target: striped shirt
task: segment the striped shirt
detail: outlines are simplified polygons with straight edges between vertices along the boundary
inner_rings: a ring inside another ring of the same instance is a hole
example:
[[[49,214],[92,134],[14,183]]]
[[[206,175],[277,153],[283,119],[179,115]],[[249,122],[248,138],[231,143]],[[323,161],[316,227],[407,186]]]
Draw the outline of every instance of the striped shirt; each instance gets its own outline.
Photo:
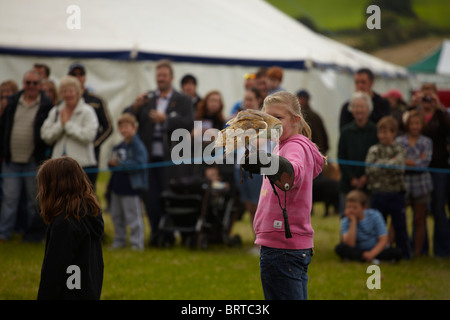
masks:
[[[11,154],[11,162],[18,163],[28,163],[31,159],[34,149],[34,123],[35,117],[40,105],[40,95],[35,101],[30,104],[26,104],[23,93],[18,102],[14,117],[14,122],[12,128],[10,144]]]

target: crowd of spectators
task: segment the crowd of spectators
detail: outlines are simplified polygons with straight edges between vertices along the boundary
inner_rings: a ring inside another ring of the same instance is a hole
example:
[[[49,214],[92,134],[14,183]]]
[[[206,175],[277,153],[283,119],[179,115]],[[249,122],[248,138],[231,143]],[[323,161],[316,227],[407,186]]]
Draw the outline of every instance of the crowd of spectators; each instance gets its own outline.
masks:
[[[355,92],[349,101],[341,108],[340,128],[341,128],[338,146],[338,159],[340,163],[341,177],[339,185],[340,199],[340,214],[344,221],[349,221],[346,213],[347,197],[352,190],[359,190],[371,197],[367,207],[379,210],[387,224],[389,215],[391,223],[387,229],[389,234],[388,246],[400,248],[404,259],[429,254],[429,239],[426,226],[426,213],[434,217],[433,244],[433,256],[450,257],[450,221],[447,215],[446,206],[450,199],[448,190],[449,172],[449,159],[450,115],[439,100],[436,86],[432,84],[424,84],[420,90],[413,95],[410,105],[405,102],[398,90],[391,90],[386,93],[384,98],[372,90],[374,79],[372,71],[368,69],[362,69],[355,73]],[[405,211],[409,204],[413,210],[413,225],[412,240],[408,237]],[[336,249],[341,252],[342,246]]]
[[[450,257],[450,222],[445,207],[450,198],[448,188],[450,116],[439,100],[435,85],[427,84],[414,94],[409,103],[395,87],[383,94],[373,91],[375,77],[371,69],[363,68],[354,74],[354,92],[340,110],[339,125],[340,130],[337,154],[341,177],[339,182],[340,216],[346,220],[346,198],[352,190],[361,190],[369,199],[355,198],[349,199],[381,213],[389,234],[387,245],[399,248],[404,259],[429,253],[429,239],[426,226],[426,216],[430,213],[434,217],[433,247],[435,256]],[[42,241],[45,229],[40,220],[35,201],[36,195],[35,178],[23,173],[35,171],[43,160],[67,155],[76,159],[85,170],[94,188],[96,183],[100,147],[111,134],[113,127],[106,101],[85,87],[87,71],[82,63],[74,63],[68,67],[67,76],[61,80],[59,88],[49,79],[50,67],[38,63],[23,76],[21,90],[14,80],[6,80],[0,84],[0,153],[3,175],[2,182],[0,221],[0,241],[8,241],[15,230],[24,230],[24,240]],[[240,111],[248,109],[260,109],[266,96],[283,89],[283,69],[278,67],[261,68],[254,73],[244,75],[244,96],[232,106],[230,114],[226,114],[221,90],[211,90],[202,97],[197,93],[197,78],[191,74],[183,75],[180,85],[181,93],[173,87],[174,71],[170,61],[162,60],[157,63],[155,71],[156,88],[141,93],[123,109],[123,114],[131,114],[138,124],[134,126],[139,142],[144,146],[149,163],[169,161],[174,143],[170,136],[175,129],[184,128],[194,137],[211,128],[221,129]],[[150,168],[146,171],[146,187],[139,191],[150,223],[151,233],[150,245],[154,245],[162,213],[160,197],[172,179],[200,172],[189,164],[170,167]],[[326,127],[320,116],[310,104],[310,93],[300,87],[297,95],[306,120],[312,128],[312,139],[323,154],[327,155],[329,147]],[[236,167],[236,188],[247,211],[252,215],[256,210],[262,177],[238,177]],[[412,240],[407,233],[405,211],[410,204],[414,212]],[[194,121],[202,121],[202,128],[194,128]]]

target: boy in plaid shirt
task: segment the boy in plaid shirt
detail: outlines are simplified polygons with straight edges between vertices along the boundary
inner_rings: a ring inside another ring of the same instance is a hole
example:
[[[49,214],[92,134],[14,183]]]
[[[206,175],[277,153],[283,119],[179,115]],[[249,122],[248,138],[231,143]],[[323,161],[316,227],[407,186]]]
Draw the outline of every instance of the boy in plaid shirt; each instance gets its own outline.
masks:
[[[382,213],[385,220],[390,213],[392,222],[395,233],[395,242],[397,247],[401,249],[404,258],[411,258],[411,249],[407,232],[406,223],[406,214],[404,170],[395,167],[400,167],[404,165],[405,161],[405,149],[394,141],[397,133],[398,123],[391,115],[381,118],[377,125],[377,135],[380,142],[370,148],[366,157],[366,162],[375,165],[370,165],[366,167],[366,173],[368,180],[368,189],[371,193],[371,208],[377,209]],[[394,166],[394,168],[389,168],[389,166]]]

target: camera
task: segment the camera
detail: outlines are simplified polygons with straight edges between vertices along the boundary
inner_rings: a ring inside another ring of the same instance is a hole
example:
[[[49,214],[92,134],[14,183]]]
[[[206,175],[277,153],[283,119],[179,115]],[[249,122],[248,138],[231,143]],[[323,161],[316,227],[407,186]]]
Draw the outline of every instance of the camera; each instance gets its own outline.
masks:
[[[425,95],[422,99],[423,102],[432,102],[432,100],[431,96]]]

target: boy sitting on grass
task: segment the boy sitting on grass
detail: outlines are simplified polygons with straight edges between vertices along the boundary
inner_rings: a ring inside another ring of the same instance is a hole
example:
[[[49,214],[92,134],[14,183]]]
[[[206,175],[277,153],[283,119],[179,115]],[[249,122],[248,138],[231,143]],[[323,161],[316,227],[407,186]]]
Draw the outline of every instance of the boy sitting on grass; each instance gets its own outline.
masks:
[[[402,255],[401,251],[396,248],[386,248],[388,241],[387,231],[385,222],[380,212],[374,209],[368,208],[368,200],[366,194],[359,190],[353,190],[347,194],[345,205],[345,216],[341,221],[341,243],[335,247],[335,251],[341,258],[359,261],[364,261],[371,262],[376,259],[379,260],[399,260]]]

